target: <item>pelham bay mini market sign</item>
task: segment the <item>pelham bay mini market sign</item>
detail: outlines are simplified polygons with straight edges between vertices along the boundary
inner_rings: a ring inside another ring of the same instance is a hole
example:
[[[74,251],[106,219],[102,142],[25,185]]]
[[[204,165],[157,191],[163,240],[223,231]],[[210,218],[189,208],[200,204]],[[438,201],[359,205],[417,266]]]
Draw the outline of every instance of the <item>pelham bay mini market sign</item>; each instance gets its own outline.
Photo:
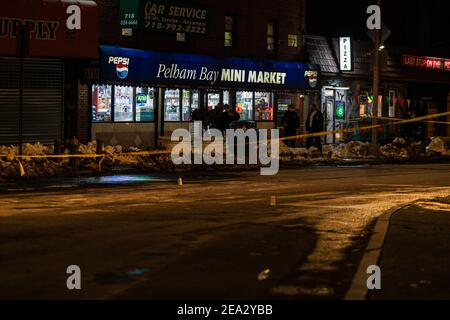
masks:
[[[209,26],[211,11],[206,7],[191,3],[186,3],[182,1],[176,2],[168,0],[121,0],[120,5],[120,19],[119,23],[121,28],[140,29],[157,32],[162,32],[202,34],[206,34]]]
[[[257,60],[242,58],[220,57],[188,54],[158,52],[108,46],[100,46],[101,56],[101,77],[103,81],[116,83],[137,84],[146,84],[162,86],[183,85],[212,88],[260,89],[271,90],[287,90],[298,91],[318,89],[319,66],[310,64],[283,61]]]

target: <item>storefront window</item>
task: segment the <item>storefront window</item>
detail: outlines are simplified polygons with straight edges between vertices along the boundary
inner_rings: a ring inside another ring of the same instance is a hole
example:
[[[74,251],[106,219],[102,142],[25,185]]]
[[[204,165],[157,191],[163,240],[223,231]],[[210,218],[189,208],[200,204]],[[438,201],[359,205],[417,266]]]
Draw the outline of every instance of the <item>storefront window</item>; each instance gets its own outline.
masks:
[[[194,109],[198,109],[200,107],[199,103],[200,99],[200,95],[198,91],[194,91],[192,94],[192,103],[191,107],[194,111]]]
[[[180,116],[180,90],[176,89],[177,90],[165,90],[164,102],[165,114],[164,120],[167,121],[180,121],[181,117]]]
[[[236,110],[240,116],[240,120],[252,120],[253,118],[253,92],[249,92],[247,91],[245,92],[236,92],[236,105],[237,103]]]
[[[137,86],[136,91],[136,121],[139,122],[154,121],[154,89],[145,87],[142,88]]]
[[[190,90],[183,90],[182,107],[182,120],[185,121],[190,121],[191,119],[192,111],[198,108],[199,106],[199,95],[198,91]]]
[[[272,94],[267,92],[255,92],[255,120],[258,121],[269,121],[273,120],[273,109]]]
[[[133,121],[133,87],[121,86],[115,86],[114,101],[114,122],[124,122]]]
[[[93,85],[92,88],[92,122],[111,122],[111,107],[112,87],[108,85]]]
[[[218,103],[219,105],[220,99],[220,94],[218,93],[208,93],[207,96],[207,105],[209,110],[213,110]]]
[[[226,104],[230,105],[230,95],[229,91],[223,91],[223,102],[224,106]]]

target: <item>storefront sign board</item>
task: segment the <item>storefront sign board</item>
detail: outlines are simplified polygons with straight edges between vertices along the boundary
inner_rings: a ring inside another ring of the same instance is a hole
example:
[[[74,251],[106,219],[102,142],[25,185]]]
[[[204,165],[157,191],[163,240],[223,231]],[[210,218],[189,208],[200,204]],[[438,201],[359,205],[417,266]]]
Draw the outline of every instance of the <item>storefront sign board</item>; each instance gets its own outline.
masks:
[[[283,61],[263,60],[256,60],[241,58],[220,57],[199,55],[157,52],[107,46],[101,46],[101,78],[105,81],[136,83],[143,83],[155,85],[195,85],[209,87],[232,87],[242,89],[310,89],[319,89],[319,65]]]

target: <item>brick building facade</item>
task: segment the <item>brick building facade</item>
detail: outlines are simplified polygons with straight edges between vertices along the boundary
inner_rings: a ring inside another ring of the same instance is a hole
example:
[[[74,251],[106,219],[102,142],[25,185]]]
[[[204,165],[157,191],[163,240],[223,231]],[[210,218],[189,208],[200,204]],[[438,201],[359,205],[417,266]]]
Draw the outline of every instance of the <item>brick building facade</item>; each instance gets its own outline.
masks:
[[[119,24],[120,0],[96,0],[100,14],[100,43],[132,48],[172,52],[181,52],[220,56],[231,56],[264,59],[289,60],[303,61],[302,35],[304,27],[304,0],[231,0],[223,1],[197,0],[196,4],[202,5],[211,10],[210,26],[207,35],[192,35],[186,34],[186,42],[176,41],[176,33],[162,33],[134,30],[134,35],[130,37],[122,36]],[[235,18],[235,42],[232,47],[224,47],[225,16],[231,16]],[[267,22],[274,21],[277,25],[276,37],[278,41],[276,48],[272,53],[266,49]],[[294,34],[298,36],[298,47],[288,47],[288,34]]]

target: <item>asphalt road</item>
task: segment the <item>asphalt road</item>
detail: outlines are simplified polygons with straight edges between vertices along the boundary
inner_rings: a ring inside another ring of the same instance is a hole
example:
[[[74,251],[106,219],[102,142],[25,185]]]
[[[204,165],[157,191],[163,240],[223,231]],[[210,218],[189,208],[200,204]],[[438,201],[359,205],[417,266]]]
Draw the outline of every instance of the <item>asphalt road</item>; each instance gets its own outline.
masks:
[[[450,164],[381,166],[349,168],[312,168],[282,171],[275,177],[259,177],[259,172],[237,173],[185,177],[183,186],[179,188],[174,177],[154,181],[149,177],[118,177],[105,179],[113,184],[92,185],[87,182],[75,188],[73,181],[53,182],[48,187],[28,183],[24,191],[17,185],[0,194],[0,299],[47,299],[51,298],[74,299],[261,299],[269,298],[292,299],[312,298],[317,299],[342,298],[349,287],[376,218],[390,208],[420,199],[426,200],[450,195]],[[66,286],[66,268],[70,265],[80,265],[82,276],[82,290],[68,290]]]

